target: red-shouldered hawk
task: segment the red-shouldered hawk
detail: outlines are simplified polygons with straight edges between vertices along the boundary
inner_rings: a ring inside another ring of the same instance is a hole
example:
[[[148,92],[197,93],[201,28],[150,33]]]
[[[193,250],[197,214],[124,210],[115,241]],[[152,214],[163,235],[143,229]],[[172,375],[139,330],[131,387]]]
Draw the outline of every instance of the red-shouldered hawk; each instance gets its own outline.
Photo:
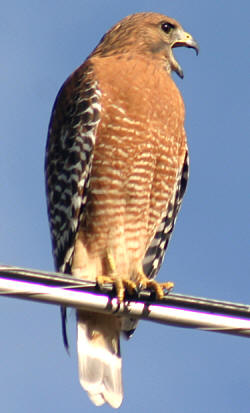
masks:
[[[91,55],[66,81],[59,92],[53,109],[49,128],[46,157],[46,172],[48,209],[56,270],[81,278],[95,280],[102,276],[115,282],[119,299],[123,297],[121,285],[150,285],[146,280],[154,278],[160,267],[186,187],[188,176],[188,154],[184,124],[184,105],[180,92],[171,77],[172,70],[183,78],[182,69],[174,57],[172,48],[182,46],[193,48],[198,52],[198,46],[194,39],[173,19],[157,13],[139,13],[127,17],[107,32]],[[79,375],[81,384],[96,405],[107,403],[116,408],[120,406],[123,398],[119,336],[122,330],[128,337],[136,322],[116,316],[86,312],[77,310]],[[160,293],[157,283],[151,285]],[[64,338],[67,345],[64,323]]]

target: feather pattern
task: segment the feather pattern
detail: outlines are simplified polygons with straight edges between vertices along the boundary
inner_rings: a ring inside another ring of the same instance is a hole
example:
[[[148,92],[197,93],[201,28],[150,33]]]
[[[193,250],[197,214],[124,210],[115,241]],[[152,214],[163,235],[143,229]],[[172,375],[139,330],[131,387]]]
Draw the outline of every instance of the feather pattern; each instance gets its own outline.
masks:
[[[176,187],[173,192],[173,196],[166,209],[165,213],[152,241],[151,242],[146,252],[143,262],[143,270],[146,276],[151,279],[156,277],[162,263],[169,242],[172,234],[177,217],[187,185],[189,173],[189,159],[188,152],[186,152],[184,163],[181,169],[176,182]],[[123,318],[122,323],[122,330],[125,338],[129,339],[133,334],[138,324],[138,321],[131,318]]]
[[[186,187],[188,176],[188,161],[186,135],[184,129],[185,108],[181,95],[170,75],[173,70],[183,78],[182,69],[175,59],[171,49],[181,45],[198,49],[198,45],[189,33],[185,32],[178,22],[166,16],[155,13],[137,13],[122,20],[105,35],[90,56],[66,81],[58,93],[52,112],[48,135],[45,164],[47,200],[54,258],[57,271],[71,274],[75,277],[96,281],[98,276],[110,277],[120,285],[125,281],[131,280],[140,285],[140,280],[150,279],[156,276],[162,263]],[[134,319],[77,310],[77,340],[80,383],[94,403],[99,406],[106,402],[115,408],[120,406],[123,396],[121,372],[120,331],[129,339],[137,324]],[[62,307],[63,340],[67,349],[68,345],[66,330],[66,309]],[[123,300],[123,287],[117,293],[118,299]]]

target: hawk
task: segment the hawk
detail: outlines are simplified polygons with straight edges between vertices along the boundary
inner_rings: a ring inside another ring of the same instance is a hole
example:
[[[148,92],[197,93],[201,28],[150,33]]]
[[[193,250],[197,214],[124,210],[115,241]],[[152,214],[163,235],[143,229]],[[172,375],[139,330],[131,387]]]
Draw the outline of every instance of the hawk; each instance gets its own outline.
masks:
[[[198,44],[175,19],[156,13],[137,13],[123,19],[104,35],[99,44],[85,61],[65,82],[59,92],[54,105],[50,121],[46,151],[46,183],[48,211],[56,270],[79,278],[104,282],[110,279],[116,286],[118,298],[122,301],[125,287],[151,286],[161,298],[163,287],[170,287],[172,283],[160,285],[153,280],[160,268],[186,187],[188,176],[188,153],[184,123],[185,111],[182,97],[170,74],[174,71],[183,79],[183,71],[173,55],[173,48],[183,46],[195,49],[198,54]],[[116,316],[78,310],[77,316],[79,375],[81,384],[96,405],[101,405],[106,402],[115,408],[119,407],[123,399],[120,346],[119,338],[122,331],[128,336],[135,327],[133,321]],[[67,346],[64,314],[64,340]]]

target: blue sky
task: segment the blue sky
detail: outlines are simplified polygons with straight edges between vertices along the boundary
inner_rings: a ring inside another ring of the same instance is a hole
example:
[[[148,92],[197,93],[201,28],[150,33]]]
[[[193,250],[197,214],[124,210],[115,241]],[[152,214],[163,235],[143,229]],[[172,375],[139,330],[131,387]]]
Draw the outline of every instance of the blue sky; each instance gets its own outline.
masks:
[[[182,48],[174,51],[186,74],[183,80],[174,77],[183,94],[186,105],[186,124],[191,160],[191,176],[180,216],[159,277],[161,281],[169,279],[175,281],[175,292],[246,303],[250,303],[249,250],[250,229],[249,224],[250,199],[249,194],[250,125],[249,121],[250,71],[249,45],[250,31],[249,20],[250,2],[183,0],[170,1],[153,0],[81,0],[63,1],[39,0],[10,0],[1,4],[1,29],[0,104],[1,116],[0,139],[0,172],[1,202],[0,261],[6,264],[52,270],[53,265],[45,202],[43,166],[47,130],[51,109],[58,90],[65,79],[87,56],[108,28],[126,15],[140,11],[157,11],[176,18],[200,43],[200,54],[197,58],[192,50]],[[133,338],[122,344],[125,399],[120,412],[209,413],[214,412],[249,413],[250,391],[250,340],[243,338],[163,326],[142,321]],[[61,338],[59,310],[54,306],[4,298],[0,298],[1,337],[0,342],[0,386],[1,410],[10,413],[71,412],[96,411],[78,383],[75,349],[75,328],[73,311],[70,320],[71,357],[64,350]],[[102,407],[102,412],[110,412],[110,407]]]

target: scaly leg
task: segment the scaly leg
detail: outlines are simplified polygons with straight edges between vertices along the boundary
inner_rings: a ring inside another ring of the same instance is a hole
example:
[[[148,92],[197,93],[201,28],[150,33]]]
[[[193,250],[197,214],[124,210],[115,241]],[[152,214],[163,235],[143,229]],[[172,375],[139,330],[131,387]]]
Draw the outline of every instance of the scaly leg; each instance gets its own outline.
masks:
[[[98,285],[102,285],[106,283],[110,283],[114,285],[116,290],[118,300],[120,302],[124,301],[125,288],[127,288],[129,294],[134,294],[132,293],[136,290],[137,286],[135,282],[128,279],[123,279],[121,275],[117,274],[116,269],[116,267],[113,255],[112,254],[108,249],[106,259],[107,267],[107,271],[109,275],[103,275],[97,276],[96,280]]]

